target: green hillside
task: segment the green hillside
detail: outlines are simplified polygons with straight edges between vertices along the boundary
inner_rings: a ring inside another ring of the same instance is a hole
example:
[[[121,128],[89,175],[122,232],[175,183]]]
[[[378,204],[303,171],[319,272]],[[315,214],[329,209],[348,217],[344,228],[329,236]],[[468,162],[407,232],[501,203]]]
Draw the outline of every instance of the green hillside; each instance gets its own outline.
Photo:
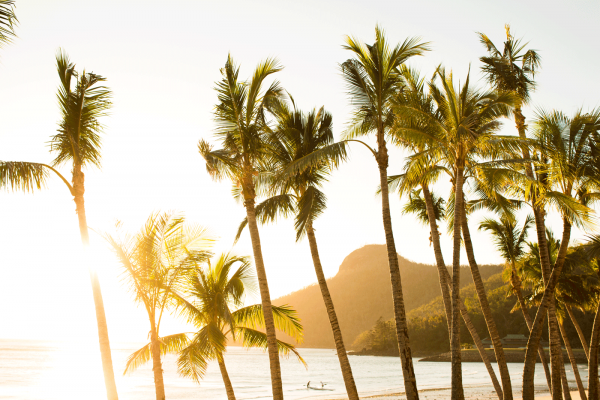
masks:
[[[393,317],[391,288],[386,248],[385,245],[367,245],[350,253],[343,261],[337,274],[327,281],[335,306],[344,340],[349,347],[360,333],[371,328],[380,317],[386,320]],[[301,347],[328,348],[335,348],[328,318],[318,285],[315,284],[272,301],[275,305],[289,304],[297,310],[305,330],[305,340]],[[404,297],[407,312],[427,304],[440,295],[439,279],[436,266],[415,263],[403,258],[399,257]],[[501,271],[501,266],[482,266],[481,271],[484,279]],[[461,285],[466,286],[472,281],[467,267],[461,277]],[[313,265],[307,265],[308,269]]]
[[[412,353],[420,354],[450,351],[447,324],[441,295],[426,304],[413,309],[407,315]],[[497,273],[487,279],[484,284],[486,288],[494,319],[501,337],[511,334],[523,334],[528,336],[528,331],[521,310],[511,312],[517,299],[509,293],[509,286],[503,282],[501,274]],[[392,320],[381,320],[364,331],[353,343],[352,347],[357,350],[368,349],[375,349],[387,354],[397,352],[393,324]],[[461,290],[461,298],[464,299],[467,310],[482,340],[488,336],[487,328],[478,301],[474,284],[470,284]],[[592,313],[582,313],[578,311],[574,311],[578,321],[587,337],[591,333],[594,317]],[[571,345],[576,348],[581,347],[575,328],[570,321],[566,318],[565,327]],[[473,342],[464,324],[461,324],[461,344],[472,344]],[[547,341],[547,328],[543,334]],[[471,280],[470,273],[466,273],[467,277]]]

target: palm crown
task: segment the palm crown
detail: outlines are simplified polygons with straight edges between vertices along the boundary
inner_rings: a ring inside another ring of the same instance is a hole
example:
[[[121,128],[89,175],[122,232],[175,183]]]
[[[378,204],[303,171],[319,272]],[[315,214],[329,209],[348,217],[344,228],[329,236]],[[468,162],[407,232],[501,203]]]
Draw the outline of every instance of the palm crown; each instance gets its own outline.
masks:
[[[182,375],[198,381],[204,376],[209,360],[222,359],[227,346],[228,336],[235,340],[241,340],[243,347],[252,347],[267,348],[267,335],[259,330],[264,328],[264,318],[261,305],[242,306],[247,294],[256,291],[256,279],[252,272],[249,258],[225,254],[221,254],[214,264],[209,263],[207,268],[197,268],[187,278],[186,288],[180,293],[173,293],[182,313],[198,330],[180,354],[178,361],[179,370]],[[302,339],[302,327],[295,311],[287,306],[272,306],[276,328],[299,341]],[[294,353],[300,361],[304,362],[292,344],[277,340],[279,351],[282,355]]]
[[[524,50],[527,43],[523,44],[521,39],[515,39],[510,32],[510,26],[505,25],[507,39],[504,43],[504,47],[502,52],[498,50],[491,40],[484,33],[478,33],[481,42],[486,48],[488,55],[480,58],[483,65],[482,70],[486,75],[489,82],[500,91],[507,91],[514,92],[523,103],[529,102],[531,91],[535,88],[535,84],[533,80],[536,70],[540,68],[541,63],[541,59],[536,50]]]
[[[58,133],[52,137],[50,144],[51,150],[58,153],[54,161],[54,166],[70,160],[82,166],[90,164],[100,167],[100,155],[101,139],[100,134],[103,128],[97,119],[106,115],[111,105],[111,90],[101,85],[106,79],[99,75],[92,73],[86,73],[85,69],[80,75],[75,69],[75,65],[71,63],[67,55],[61,50],[57,55],[57,69],[61,82],[58,93],[58,97],[61,113],[61,120],[59,124]]]

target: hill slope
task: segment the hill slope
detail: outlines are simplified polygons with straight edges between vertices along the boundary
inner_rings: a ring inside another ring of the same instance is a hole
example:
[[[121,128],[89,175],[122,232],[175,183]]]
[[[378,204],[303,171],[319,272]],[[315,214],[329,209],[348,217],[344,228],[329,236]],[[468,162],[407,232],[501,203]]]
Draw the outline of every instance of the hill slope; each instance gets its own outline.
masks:
[[[345,342],[348,348],[360,333],[371,328],[380,316],[385,320],[393,318],[392,298],[387,253],[385,245],[367,245],[350,253],[343,261],[337,274],[328,280],[328,284]],[[277,305],[288,304],[297,310],[303,324],[305,341],[300,347],[335,348],[328,318],[318,285],[314,284],[303,289],[274,300],[273,303]],[[407,312],[429,302],[440,295],[439,279],[436,266],[415,263],[399,256],[404,298]],[[480,266],[483,279],[501,271],[501,266]],[[466,270],[461,275],[461,287],[472,282],[470,271]]]

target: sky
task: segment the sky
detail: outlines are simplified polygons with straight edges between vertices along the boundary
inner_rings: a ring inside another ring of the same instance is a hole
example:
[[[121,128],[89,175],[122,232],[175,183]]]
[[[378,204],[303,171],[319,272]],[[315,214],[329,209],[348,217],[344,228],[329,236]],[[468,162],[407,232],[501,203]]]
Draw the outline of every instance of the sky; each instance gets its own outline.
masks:
[[[285,68],[276,77],[304,110],[323,106],[332,113],[336,138],[341,135],[352,111],[338,66],[351,55],[341,47],[347,34],[371,44],[376,23],[385,29],[388,40],[395,44],[415,35],[431,43],[432,51],[408,63],[429,76],[440,62],[463,82],[469,68],[477,85],[484,87],[478,58],[485,54],[475,32],[485,32],[499,46],[505,38],[504,24],[510,24],[514,35],[523,38],[542,55],[542,69],[536,77],[538,88],[524,114],[531,119],[537,109],[559,109],[569,114],[581,107],[586,110],[600,105],[599,55],[597,50],[599,2],[577,0],[573,2],[389,1],[159,1],[109,0],[99,2],[75,0],[17,0],[18,39],[0,50],[0,160],[52,162],[48,144],[60,117],[55,93],[59,82],[55,66],[55,51],[62,47],[78,67],[104,76],[115,97],[110,116],[103,119],[102,169],[86,169],[86,207],[89,226],[97,232],[113,232],[116,220],[133,234],[152,212],[169,210],[184,214],[189,222],[206,226],[217,240],[214,251],[231,251],[243,255],[252,255],[248,232],[232,247],[238,224],[246,216],[242,205],[232,200],[229,183],[211,181],[196,147],[201,138],[215,143],[213,109],[218,99],[213,88],[229,53],[241,67],[241,77],[249,77],[258,61],[276,56]],[[52,339],[71,340],[94,335],[96,329],[88,272],[82,258],[75,206],[64,183],[52,177],[44,190],[31,194],[0,192],[0,338]],[[367,244],[384,244],[376,162],[364,148],[352,147],[349,161],[334,172],[324,188],[329,207],[314,225],[326,276],[334,276],[346,255]],[[293,221],[282,221],[261,228],[261,240],[271,294],[273,299],[317,282],[306,240],[295,244]],[[100,235],[92,232],[92,264],[100,274],[111,341],[145,341],[149,328],[144,310],[136,305],[121,279],[121,269]],[[424,263],[434,263],[428,229],[400,212],[404,200],[391,196],[391,210],[397,249],[404,258]],[[471,223],[476,256],[480,264],[502,262],[486,234],[475,231],[482,214],[474,214]],[[405,152],[391,149],[389,175],[401,172]],[[176,333],[187,328],[178,320],[166,319],[162,334]],[[446,260],[451,258],[451,239],[445,234],[441,239]],[[559,218],[551,214],[549,222],[559,235],[562,229]],[[433,190],[446,197],[450,186],[443,181]],[[516,134],[513,122],[507,120],[503,133]],[[62,165],[59,171],[69,176],[69,165]],[[585,232],[576,231],[575,238],[582,238]]]

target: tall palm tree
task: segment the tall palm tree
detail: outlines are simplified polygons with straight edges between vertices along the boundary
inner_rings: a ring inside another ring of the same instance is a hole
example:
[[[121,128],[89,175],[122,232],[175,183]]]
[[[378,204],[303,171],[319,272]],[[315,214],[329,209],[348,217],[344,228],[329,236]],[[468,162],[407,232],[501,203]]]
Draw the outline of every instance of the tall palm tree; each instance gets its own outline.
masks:
[[[266,138],[268,131],[266,116],[271,105],[283,96],[283,89],[276,80],[264,91],[264,83],[268,77],[282,69],[276,59],[268,59],[258,65],[250,81],[242,81],[239,77],[239,67],[235,65],[230,55],[221,73],[223,77],[216,87],[219,101],[215,109],[215,119],[217,123],[216,136],[223,147],[215,151],[204,139],[199,142],[199,151],[205,160],[207,170],[214,180],[228,179],[233,183],[235,191],[243,200],[247,217],[265,320],[273,395],[275,400],[283,400],[283,395],[279,357],[272,307],[256,218],[255,204],[257,192],[264,181],[265,174],[269,169],[270,151]]]
[[[157,213],[150,216],[138,234],[133,237],[115,238],[109,234],[104,236],[117,256],[123,270],[126,284],[133,293],[136,301],[142,304],[146,310],[150,325],[150,343],[131,355],[125,369],[125,374],[152,358],[156,399],[165,400],[165,392],[161,356],[167,351],[181,351],[188,340],[184,334],[160,337],[160,328],[163,314],[172,305],[171,292],[180,288],[186,275],[197,263],[207,260],[210,256],[207,245],[210,241],[206,234],[206,230],[200,227],[186,227],[184,218],[170,213]]]
[[[107,80],[99,75],[87,72],[78,73],[66,54],[62,50],[56,56],[58,73],[61,81],[58,92],[58,97],[61,114],[58,131],[50,140],[50,150],[58,153],[51,166],[43,163],[21,162],[0,162],[0,187],[9,187],[20,190],[29,191],[43,186],[47,179],[49,171],[55,173],[66,185],[74,199],[82,244],[86,253],[89,246],[89,237],[84,200],[85,186],[84,168],[90,166],[101,167],[101,135],[104,126],[99,122],[100,118],[106,115],[111,105],[111,91],[101,83]],[[107,396],[109,400],[118,400],[114,375],[107,325],[100,285],[96,271],[89,269],[97,321],[100,349]],[[53,167],[72,161],[72,178],[71,183]]]
[[[252,272],[249,258],[222,253],[214,263],[208,262],[206,268],[198,268],[188,275],[185,287],[178,293],[173,293],[175,300],[179,304],[181,313],[187,317],[188,322],[193,323],[197,331],[179,354],[178,361],[178,370],[182,376],[191,378],[197,382],[204,376],[209,360],[217,360],[229,400],[235,400],[234,391],[226,368],[224,356],[229,338],[240,341],[244,347],[267,348],[267,335],[259,330],[265,327],[262,305],[258,304],[242,307],[246,293],[254,293],[256,286],[256,279]],[[285,306],[272,306],[276,329],[291,336],[298,341],[302,341],[302,326],[293,309]],[[292,353],[305,365],[304,361],[292,344],[277,340],[279,353],[284,357]]]
[[[571,119],[558,111],[548,112],[540,110],[535,121],[534,130],[535,143],[539,150],[537,174],[539,183],[535,189],[539,191],[537,202],[543,205],[553,205],[560,210],[563,221],[563,231],[559,249],[552,270],[546,268],[550,263],[550,255],[547,244],[545,252],[538,237],[542,262],[542,269],[545,285],[551,289],[540,304],[538,315],[548,309],[551,340],[551,364],[562,365],[562,351],[560,347],[560,335],[557,321],[555,316],[552,292],[556,283],[550,280],[551,273],[558,282],[566,256],[573,224],[586,229],[590,220],[592,211],[586,206],[597,190],[597,176],[594,172],[594,165],[590,143],[597,134],[600,127],[600,113],[597,109],[590,113],[577,112]],[[543,320],[543,313],[534,322],[528,345],[523,377],[524,392],[524,400],[533,398],[533,380],[535,365],[535,356],[541,335]],[[553,398],[560,398],[560,381],[555,375],[555,368],[553,368]],[[547,253],[549,259],[544,263],[544,258]]]
[[[387,185],[387,171],[389,158],[386,141],[394,118],[391,102],[402,81],[398,68],[411,57],[421,55],[429,49],[428,43],[420,43],[419,38],[411,38],[392,48],[387,41],[381,27],[375,27],[376,39],[373,45],[365,44],[355,38],[347,37],[344,48],[352,52],[354,57],[341,64],[342,74],[346,82],[349,96],[353,104],[354,108],[351,124],[346,133],[348,140],[370,134],[375,134],[377,145],[376,149],[367,146],[375,158],[379,169],[382,205],[382,214],[392,287],[394,310],[399,349],[402,365],[405,389],[409,400],[419,399],[410,346],[398,259],[393,233],[389,203],[389,193]]]
[[[320,189],[335,163],[325,156],[320,163],[315,162],[312,168],[290,175],[283,174],[294,163],[309,155],[314,153],[333,143],[332,116],[322,108],[305,113],[297,109],[292,99],[293,110],[281,102],[275,111],[277,126],[272,135],[270,143],[272,150],[275,180],[272,185],[272,196],[256,206],[256,216],[260,223],[272,222],[278,214],[285,216],[295,212],[296,239],[307,236],[318,282],[330,322],[338,357],[348,396],[352,400],[357,400],[359,397],[344,343],[342,334],[322,266],[313,224],[316,219],[326,208],[326,196]],[[237,237],[239,237],[247,223],[245,218],[240,227]]]
[[[465,170],[472,169],[482,160],[493,158],[504,148],[511,148],[517,145],[512,138],[496,135],[500,125],[499,118],[507,115],[514,103],[514,97],[509,93],[481,92],[471,88],[468,75],[463,86],[457,90],[454,86],[452,74],[447,74],[442,67],[438,67],[433,79],[439,79],[441,87],[434,80],[429,85],[431,101],[423,104],[399,105],[395,107],[398,118],[395,131],[403,140],[425,149],[409,158],[409,180],[416,180],[433,165],[438,165],[451,175],[454,194],[454,209],[448,211],[453,220],[452,328],[452,396],[455,400],[464,398],[462,383],[460,352],[459,297],[461,229],[467,242],[467,237],[464,231],[466,219],[463,215],[465,210],[463,189],[465,178]],[[472,263],[470,258],[471,270],[482,309],[493,342],[500,371],[504,399],[512,399],[512,388],[504,354],[477,266]]]
[[[403,213],[414,213],[420,222],[429,224],[431,229],[430,234],[430,242],[433,246],[440,277],[440,282],[442,286],[443,297],[448,326],[449,338],[452,330],[451,322],[452,314],[450,295],[451,289],[451,278],[446,268],[441,249],[440,240],[440,234],[436,223],[444,217],[444,205],[445,201],[428,190],[427,184],[422,184],[423,197],[420,196],[420,190],[413,190],[409,195],[409,201],[403,208]],[[462,300],[460,300],[459,305],[461,314],[464,322],[484,363],[492,381],[493,385],[500,400],[503,398],[503,392],[482,342],[469,316]],[[395,177],[389,177],[392,184],[396,183]]]
[[[555,294],[557,305],[557,315],[559,328],[571,363],[581,399],[586,399],[585,391],[579,373],[576,361],[572,352],[570,342],[564,331],[564,319],[567,314],[566,308],[574,305],[585,308],[591,308],[596,304],[599,287],[599,280],[597,275],[590,265],[590,260],[582,246],[569,249],[565,258],[564,267],[556,285]],[[538,244],[528,242],[529,250],[518,264],[519,273],[523,278],[523,283],[529,288],[532,293],[528,300],[538,305],[544,290]],[[552,232],[548,231],[548,244],[552,263],[556,260],[561,244],[553,235]],[[575,325],[577,320],[573,319]]]

